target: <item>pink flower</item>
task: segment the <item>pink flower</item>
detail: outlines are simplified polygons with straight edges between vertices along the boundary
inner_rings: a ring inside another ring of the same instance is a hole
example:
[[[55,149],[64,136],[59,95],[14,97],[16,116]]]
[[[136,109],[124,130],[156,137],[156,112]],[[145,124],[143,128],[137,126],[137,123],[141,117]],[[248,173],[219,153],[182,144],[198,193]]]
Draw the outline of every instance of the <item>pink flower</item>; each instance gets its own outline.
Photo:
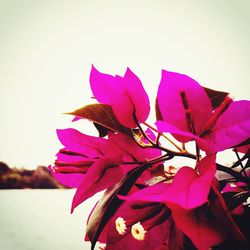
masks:
[[[144,150],[137,145],[132,139],[125,135],[121,134],[109,134],[109,139],[99,138],[83,134],[76,130],[72,129],[67,129],[63,130],[57,130],[58,138],[65,147],[58,152],[55,164],[52,168],[53,175],[63,184],[72,187],[77,187],[77,190],[73,199],[72,206],[72,213],[74,208],[96,193],[114,185],[129,171],[139,165],[135,162],[145,161],[147,159],[154,158],[162,153],[156,149],[148,149]],[[146,180],[150,177],[149,173],[145,173],[141,178]],[[127,164],[123,162],[131,162],[136,164]]]
[[[156,202],[156,204],[165,203],[171,210],[174,221],[184,234],[186,234],[192,241],[198,249],[207,249],[222,242],[225,236],[221,233],[221,229],[217,230],[213,227],[215,224],[208,221],[205,212],[207,210],[200,207],[207,203],[212,181],[214,177],[216,169],[215,166],[215,155],[208,155],[198,163],[195,170],[189,167],[182,167],[177,173],[173,180],[172,184],[160,183],[150,187],[145,188],[126,197],[119,197],[127,201],[142,202]],[[200,214],[195,214],[199,211]]]
[[[159,131],[172,133],[176,139],[182,142],[186,142],[192,140],[196,140],[201,149],[209,153],[217,152],[235,146],[249,138],[250,130],[250,101],[238,101],[232,102],[232,99],[228,96],[217,109],[213,110],[211,103],[204,89],[194,80],[188,76],[163,70],[162,73],[162,78],[159,86],[157,99],[163,120],[156,123]]]
[[[133,202],[124,202],[121,206],[117,211],[110,221],[106,227],[107,239],[107,250],[126,249],[138,249],[136,250],[150,249],[154,250],[158,247],[165,245],[168,239],[169,235],[169,222],[168,220],[170,213],[169,209],[163,204],[157,203],[147,203],[147,202],[139,204],[139,205]],[[120,233],[121,227],[123,228],[122,233]],[[116,221],[120,221],[121,225]]]
[[[149,99],[138,77],[128,68],[127,69],[124,77],[118,76],[113,76],[99,72],[92,66],[90,77],[91,88],[96,99],[101,103],[108,104],[111,106],[116,117],[119,122],[126,127],[132,128],[137,127],[134,117],[134,115],[139,123],[143,122],[147,119],[150,110]]]

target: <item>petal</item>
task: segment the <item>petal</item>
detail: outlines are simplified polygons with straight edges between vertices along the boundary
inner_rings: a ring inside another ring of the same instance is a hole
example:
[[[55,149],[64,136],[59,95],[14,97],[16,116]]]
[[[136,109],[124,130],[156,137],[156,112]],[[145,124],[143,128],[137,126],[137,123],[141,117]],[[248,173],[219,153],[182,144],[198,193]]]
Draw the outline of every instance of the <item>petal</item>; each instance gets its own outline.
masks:
[[[169,189],[168,188],[164,194],[164,198],[166,203],[171,206],[172,203],[180,206],[186,209],[190,209],[198,207],[207,202],[208,194],[210,190],[212,181],[216,171],[215,160],[215,155],[209,155],[204,158],[197,164],[197,168],[200,174],[198,175],[196,171],[189,167],[183,167],[179,170],[175,176],[172,184]]]
[[[239,144],[244,141],[250,137],[250,101],[234,101],[227,109],[218,119],[215,125],[212,130],[209,134],[203,136],[204,139],[214,147],[211,148],[209,153],[221,151]]]
[[[116,134],[110,133],[109,136],[109,140],[118,148],[123,151],[125,160],[126,158],[135,161],[143,161],[155,158],[161,155],[161,150],[156,149],[152,148],[142,148],[136,144],[136,142],[129,137],[123,134]]]
[[[205,91],[196,81],[189,77],[185,75],[167,71],[163,70],[162,75],[161,81],[159,86],[157,98],[159,107],[163,120],[175,126],[181,130],[192,132],[189,127],[191,127],[187,124],[186,113],[187,108],[191,113],[191,115],[195,130],[195,132],[197,135],[201,132],[203,127],[212,114],[212,108],[211,103]],[[185,97],[181,96],[185,94]],[[180,139],[182,141],[180,136],[179,140]]]
[[[90,76],[90,82],[92,91],[94,95],[99,102],[111,105],[115,115],[121,124],[127,127],[138,127],[134,120],[134,114],[135,114],[139,122],[143,122],[147,119],[149,112],[150,107],[148,97],[138,77],[128,68],[124,77],[116,76],[116,77],[106,74],[104,74],[96,70],[93,65]]]
[[[49,166],[48,168],[49,168],[53,177],[60,183],[68,187],[73,188],[78,188],[80,185],[84,177],[84,174],[77,173],[71,174],[66,174],[56,173],[53,171],[53,167]]]
[[[67,150],[87,156],[93,158],[98,157],[103,155],[102,150],[105,146],[106,142],[106,139],[91,136],[83,134],[78,131],[74,129],[57,129],[57,135],[61,143],[65,146]]]
[[[87,199],[89,198],[98,192],[103,190],[116,184],[123,176],[123,174],[121,170],[117,165],[122,160],[117,157],[115,158],[103,158],[99,160],[94,164],[91,167],[88,171],[81,183],[74,196],[72,203],[72,207],[71,212],[73,212],[76,207]]]
[[[137,203],[125,202],[119,208],[114,216],[112,217],[107,226],[107,250],[128,249],[135,249],[140,250],[149,249],[153,249],[164,244],[167,239],[169,235],[169,222],[167,217],[160,222],[154,224],[154,226],[146,230],[145,236],[144,240],[138,240],[134,239],[131,233],[131,226],[139,221],[143,224],[142,225],[147,224],[147,217],[153,216],[153,220],[156,215],[158,214],[152,215],[152,213],[157,205],[159,204],[155,204],[155,206],[149,205],[150,206],[145,205],[144,207],[140,208],[134,208]],[[115,221],[118,217],[122,217],[125,221],[127,228],[125,235],[119,235],[116,229],[115,225]]]
[[[180,141],[185,142],[198,138],[198,137],[191,133],[185,130],[183,130],[173,125],[168,122],[162,121],[157,121],[156,124],[157,127],[159,132],[166,132],[170,133],[176,138]]]
[[[160,183],[149,187],[147,187],[136,192],[128,196],[123,196],[119,195],[118,197],[123,200],[129,201],[142,202],[158,202],[162,203],[165,201],[163,195],[163,193],[171,186],[168,184],[164,183]]]
[[[218,224],[218,220],[211,220],[208,216],[206,211],[203,207],[199,207],[195,209],[190,209],[188,210],[175,205],[171,207],[172,215],[175,222],[177,226],[182,232],[188,236],[196,247],[200,250],[204,250],[211,249],[212,246],[218,245],[224,241],[225,237],[223,232]]]
[[[146,121],[150,111],[150,105],[148,96],[144,89],[142,84],[139,78],[128,68],[127,68],[126,72],[123,79],[124,79],[124,85],[128,94],[131,99],[132,102],[135,109],[135,114],[137,119],[139,123]]]

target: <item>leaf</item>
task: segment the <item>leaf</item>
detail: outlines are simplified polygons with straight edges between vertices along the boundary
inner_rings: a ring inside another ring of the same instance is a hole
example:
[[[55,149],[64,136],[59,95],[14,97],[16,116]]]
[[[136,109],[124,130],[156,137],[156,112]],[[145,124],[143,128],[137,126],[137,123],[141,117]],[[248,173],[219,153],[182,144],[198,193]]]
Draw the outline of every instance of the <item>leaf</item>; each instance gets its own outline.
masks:
[[[133,185],[137,179],[151,164],[144,164],[132,170],[119,182],[112,188],[107,190],[104,195],[103,199],[99,201],[99,202],[92,213],[89,219],[89,222],[87,226],[87,234],[92,244],[91,250],[93,250],[98,239],[102,231],[109,220],[123,202],[123,201],[118,198],[117,195],[126,195],[130,190]]]
[[[93,122],[93,123],[95,127],[98,131],[99,133],[99,137],[103,137],[107,136],[109,129],[108,129],[105,127],[95,122]]]
[[[132,134],[131,129],[127,128],[120,124],[113,112],[113,111],[110,105],[104,104],[91,104],[83,107],[67,114],[69,114],[77,116],[82,118],[87,119],[108,129],[115,132],[121,132],[128,135],[128,136],[132,137]]]
[[[211,89],[209,88],[203,87],[207,94],[210,99],[213,109],[217,108],[224,100],[229,93],[216,90]]]

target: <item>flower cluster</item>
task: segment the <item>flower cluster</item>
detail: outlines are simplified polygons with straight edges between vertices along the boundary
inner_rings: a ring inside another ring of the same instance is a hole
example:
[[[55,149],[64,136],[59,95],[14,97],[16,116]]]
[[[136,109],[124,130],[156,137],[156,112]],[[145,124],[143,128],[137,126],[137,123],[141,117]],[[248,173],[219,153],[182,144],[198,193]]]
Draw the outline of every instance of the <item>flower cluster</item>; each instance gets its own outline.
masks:
[[[106,250],[125,249],[149,250],[172,249],[229,249],[228,245],[234,249],[249,249],[249,226],[246,222],[249,217],[249,207],[250,127],[250,100],[235,101],[228,93],[205,88],[188,76],[163,70],[155,103],[156,120],[154,124],[148,124],[147,120],[150,112],[150,101],[139,78],[128,68],[123,76],[113,76],[99,72],[93,65],[90,76],[90,85],[97,103],[85,106],[72,112],[74,120],[87,119],[93,123],[100,136],[91,136],[73,129],[57,130],[58,137],[63,146],[56,155],[55,163],[50,168],[53,176],[66,186],[77,188],[73,199],[71,213],[79,205],[99,191],[105,190],[102,198],[94,207],[89,217],[85,239],[91,242],[91,249],[95,248],[96,242],[103,243]],[[226,150],[235,155],[235,162],[230,166],[221,165],[216,160],[217,154]],[[175,164],[173,158],[180,158],[183,162],[181,166]],[[185,164],[186,158],[192,159],[194,164]]]

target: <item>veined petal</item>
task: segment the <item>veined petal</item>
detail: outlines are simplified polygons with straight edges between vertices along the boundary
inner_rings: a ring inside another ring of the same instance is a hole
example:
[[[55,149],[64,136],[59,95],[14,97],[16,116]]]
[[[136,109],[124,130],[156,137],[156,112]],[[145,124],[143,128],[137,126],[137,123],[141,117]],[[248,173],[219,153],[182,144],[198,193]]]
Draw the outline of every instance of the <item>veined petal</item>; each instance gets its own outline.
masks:
[[[150,111],[150,105],[148,96],[144,89],[142,84],[139,78],[128,68],[127,69],[123,79],[124,85],[129,96],[132,102],[135,109],[135,114],[137,119],[139,123],[146,121]]]
[[[74,129],[57,129],[57,134],[60,141],[66,148],[66,150],[67,150],[87,156],[92,158],[96,157],[101,156],[103,155],[102,150],[105,146],[107,140],[102,138],[86,135]]]
[[[204,139],[210,143],[214,147],[209,152],[216,152],[221,151],[239,144],[244,141],[250,137],[250,101],[246,101],[236,101],[230,104],[226,111],[219,117],[216,123],[211,132],[203,136]]]
[[[203,127],[212,114],[212,108],[211,103],[205,91],[196,81],[189,77],[185,75],[167,71],[163,70],[162,75],[161,81],[159,86],[157,98],[159,107],[163,120],[175,126],[181,130],[194,133],[198,135],[202,130]],[[195,131],[191,130],[187,120],[186,113],[187,109],[191,114],[191,118]]]
[[[150,109],[148,97],[138,77],[128,68],[124,77],[116,76],[115,77],[107,74],[104,74],[96,70],[93,65],[91,72],[90,77],[91,90],[92,89],[94,95],[99,102],[111,105],[114,113],[119,122],[126,127],[132,128],[137,126],[134,120],[134,115],[136,115],[138,121],[143,122],[147,119]]]
[[[112,143],[118,148],[123,151],[125,159],[126,158],[129,156],[130,159],[133,159],[139,161],[144,161],[147,159],[151,159],[157,157],[161,155],[161,150],[152,148],[142,148],[137,145],[134,140],[133,140],[129,137],[123,134],[111,134],[110,132],[109,137],[109,139],[111,143]]]
[[[59,173],[55,173],[52,166],[48,166],[53,177],[60,183],[68,187],[74,188],[78,188],[80,185],[84,177],[84,175],[80,173],[64,174]]]
[[[200,250],[204,250],[211,249],[211,247],[218,245],[224,241],[226,237],[223,231],[218,224],[218,220],[211,220],[210,221],[205,209],[200,207],[193,209],[185,209],[174,204],[171,208],[173,218],[177,226],[182,232],[188,236],[196,247]]]
[[[122,170],[118,166],[121,160],[120,157],[114,157],[112,158],[104,158],[100,159],[94,164],[90,168],[82,181],[75,194],[72,203],[72,207],[71,212],[73,212],[76,207],[83,202],[98,192],[103,190],[116,184],[123,176]]]
[[[199,174],[193,169],[189,167],[183,167],[179,170],[175,176],[172,184],[169,189],[168,188],[164,194],[165,201],[171,208],[171,203],[175,204],[186,209],[190,209],[198,207],[207,202],[208,194],[210,190],[212,181],[216,171],[215,160],[215,155],[209,155],[204,158],[197,164],[197,168],[199,172]]]

